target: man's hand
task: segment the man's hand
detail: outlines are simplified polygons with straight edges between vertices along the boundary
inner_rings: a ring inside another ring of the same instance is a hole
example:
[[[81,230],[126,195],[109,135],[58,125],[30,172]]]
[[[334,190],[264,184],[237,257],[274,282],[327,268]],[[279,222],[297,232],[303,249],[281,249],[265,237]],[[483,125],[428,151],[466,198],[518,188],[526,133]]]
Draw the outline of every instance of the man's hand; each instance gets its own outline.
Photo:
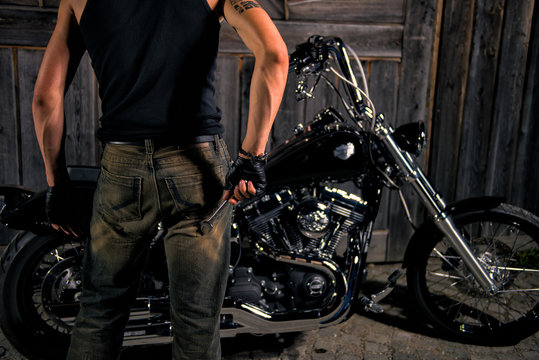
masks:
[[[266,162],[265,158],[255,157],[248,158],[240,156],[237,157],[227,175],[225,186],[225,193],[223,197],[225,200],[234,205],[255,195],[259,195],[264,193],[266,185],[266,181],[265,166]]]
[[[46,200],[45,209],[48,220],[55,230],[62,231],[66,234],[78,237],[83,235],[83,229],[82,218],[80,209],[77,206],[77,196],[75,190],[70,182],[64,184],[49,187],[46,196]]]

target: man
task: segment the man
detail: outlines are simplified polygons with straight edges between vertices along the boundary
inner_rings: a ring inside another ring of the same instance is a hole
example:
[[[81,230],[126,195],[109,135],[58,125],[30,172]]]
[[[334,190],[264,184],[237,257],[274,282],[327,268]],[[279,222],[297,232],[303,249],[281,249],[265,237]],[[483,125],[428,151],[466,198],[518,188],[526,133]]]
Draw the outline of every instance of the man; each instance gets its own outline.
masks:
[[[54,228],[69,235],[82,236],[84,231],[76,216],[64,158],[64,119],[63,98],[84,51],[88,50],[100,86],[103,114],[98,136],[105,146],[84,261],[81,307],[72,335],[68,359],[117,359],[121,347],[123,331],[129,315],[129,307],[135,296],[149,241],[161,221],[166,228],[165,247],[169,269],[171,312],[174,334],[173,359],[218,359],[220,355],[219,332],[219,314],[225,288],[229,253],[230,206],[214,221],[214,230],[204,236],[199,230],[199,223],[215,210],[223,199],[235,204],[265,190],[264,151],[271,127],[283,94],[288,66],[286,46],[271,20],[254,0],[61,0],[57,25],[46,50],[35,86],[33,110],[36,133],[44,160],[49,188],[47,196],[47,213]],[[213,77],[221,16],[232,25],[256,58],[251,84],[248,125],[241,152],[231,168],[224,143],[221,137],[220,112],[214,102]]]

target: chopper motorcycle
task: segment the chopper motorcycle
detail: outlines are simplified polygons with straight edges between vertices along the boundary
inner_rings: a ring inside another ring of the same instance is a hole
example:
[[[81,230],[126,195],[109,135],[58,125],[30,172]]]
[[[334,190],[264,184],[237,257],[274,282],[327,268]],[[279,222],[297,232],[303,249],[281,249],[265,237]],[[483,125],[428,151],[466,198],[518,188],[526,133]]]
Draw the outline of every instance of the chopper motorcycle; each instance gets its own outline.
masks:
[[[290,56],[290,66],[298,78],[296,93],[298,99],[307,99],[320,79],[324,79],[339,96],[346,111],[344,115],[330,107],[319,112],[309,124],[296,128],[295,134],[268,155],[266,193],[236,205],[232,230],[232,252],[227,289],[221,316],[221,336],[228,337],[242,333],[261,334],[295,332],[330,326],[346,320],[354,304],[375,312],[382,311],[377,302],[390,292],[400,275],[399,270],[390,276],[387,285],[376,294],[361,296],[361,285],[367,275],[366,259],[383,187],[397,189],[410,185],[430,215],[417,229],[409,243],[403,262],[410,292],[429,323],[459,341],[477,343],[499,343],[519,340],[539,330],[539,218],[529,212],[504,203],[502,198],[488,197],[469,199],[447,205],[427,179],[415,159],[425,142],[423,127],[415,122],[393,129],[375,108],[353,73],[350,53],[362,72],[358,57],[339,38],[312,36]],[[44,194],[20,187],[1,188],[5,204],[1,212],[2,236],[11,240],[0,262],[0,324],[6,336],[17,349],[30,358],[58,359],[66,350],[70,331],[78,309],[84,241],[52,230],[44,215]],[[162,238],[165,229],[160,229],[151,242],[148,260],[124,335],[124,346],[170,342],[172,330],[169,315],[166,267]],[[79,194],[81,207],[89,214],[99,169],[71,166],[70,177]],[[336,186],[344,181],[353,181],[358,190],[350,194]],[[344,95],[340,92],[327,75],[333,73],[344,82]],[[201,226],[201,231],[211,231],[211,218]],[[367,90],[364,74],[362,87]]]

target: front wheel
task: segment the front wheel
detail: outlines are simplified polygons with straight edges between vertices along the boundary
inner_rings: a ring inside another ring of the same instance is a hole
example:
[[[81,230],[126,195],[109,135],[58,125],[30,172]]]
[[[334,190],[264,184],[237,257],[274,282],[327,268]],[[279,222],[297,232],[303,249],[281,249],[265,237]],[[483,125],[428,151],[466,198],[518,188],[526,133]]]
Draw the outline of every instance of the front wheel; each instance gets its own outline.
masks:
[[[539,218],[524,210],[502,203],[498,208],[455,215],[453,219],[468,243],[473,253],[499,288],[495,295],[490,295],[479,285],[447,238],[439,230],[429,233],[409,264],[407,275],[408,286],[422,311],[434,326],[463,342],[498,344],[513,343],[538,331],[539,325]]]

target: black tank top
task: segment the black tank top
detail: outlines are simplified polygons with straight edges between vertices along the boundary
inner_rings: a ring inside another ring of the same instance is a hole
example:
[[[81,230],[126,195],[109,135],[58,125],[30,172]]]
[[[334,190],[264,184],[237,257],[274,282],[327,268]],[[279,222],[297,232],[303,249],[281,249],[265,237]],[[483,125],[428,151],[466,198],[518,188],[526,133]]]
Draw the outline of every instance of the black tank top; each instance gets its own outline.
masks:
[[[214,101],[214,74],[218,45],[220,24],[218,19],[205,0],[88,0],[80,21],[80,28],[99,83],[99,93],[102,103],[101,127],[97,136],[103,141],[129,141],[147,138],[169,138],[180,141],[203,135],[212,135],[224,132],[220,121],[221,113]]]

